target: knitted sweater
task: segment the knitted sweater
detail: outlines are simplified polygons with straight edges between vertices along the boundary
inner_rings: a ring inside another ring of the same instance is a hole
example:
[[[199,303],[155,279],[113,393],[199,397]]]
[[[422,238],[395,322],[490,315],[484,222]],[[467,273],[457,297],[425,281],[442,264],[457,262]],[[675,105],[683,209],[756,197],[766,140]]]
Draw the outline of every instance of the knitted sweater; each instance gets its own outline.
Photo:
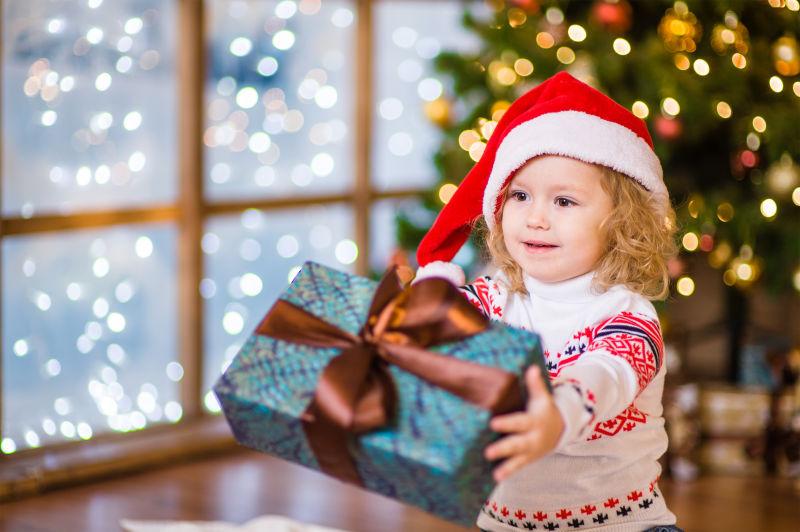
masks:
[[[486,315],[514,326],[538,332],[541,336],[555,402],[564,419],[565,429],[555,451],[523,468],[497,486],[480,513],[477,523],[480,528],[491,531],[526,530],[577,530],[640,531],[656,525],[675,524],[676,518],[668,509],[657,485],[661,469],[657,461],[667,448],[661,400],[665,374],[662,335],[655,310],[648,300],[622,286],[615,286],[600,295],[591,290],[593,272],[577,278],[558,283],[541,283],[527,276],[525,283],[529,295],[509,294],[503,283],[489,277],[483,277],[461,288],[468,299]]]

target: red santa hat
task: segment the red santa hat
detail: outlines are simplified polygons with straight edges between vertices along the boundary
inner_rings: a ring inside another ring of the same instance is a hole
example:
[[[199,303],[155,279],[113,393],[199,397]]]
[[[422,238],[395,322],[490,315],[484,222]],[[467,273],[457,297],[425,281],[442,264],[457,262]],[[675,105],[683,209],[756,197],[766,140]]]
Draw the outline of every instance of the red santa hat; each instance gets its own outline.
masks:
[[[506,111],[495,128],[480,159],[465,177],[450,200],[444,207],[418,248],[417,259],[420,266],[416,278],[445,277],[458,284],[464,284],[464,274],[458,266],[450,262],[469,236],[475,220],[482,215],[491,230],[496,224],[498,210],[502,203],[500,192],[517,169],[534,157],[545,154],[566,156],[579,160],[609,167],[633,179],[655,196],[660,204],[666,207],[669,203],[668,193],[663,181],[663,172],[645,123],[628,110],[600,92],[565,72],[559,72],[518,98]]]

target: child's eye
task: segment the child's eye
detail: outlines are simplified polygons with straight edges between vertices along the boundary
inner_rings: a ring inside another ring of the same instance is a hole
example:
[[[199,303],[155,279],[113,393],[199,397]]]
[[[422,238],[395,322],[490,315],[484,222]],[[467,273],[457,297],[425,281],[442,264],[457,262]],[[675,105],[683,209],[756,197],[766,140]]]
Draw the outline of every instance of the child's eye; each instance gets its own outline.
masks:
[[[512,191],[509,196],[515,200],[518,201],[526,201],[528,198],[528,194],[522,191]]]
[[[576,204],[574,201],[568,198],[562,197],[558,197],[557,199],[556,197],[556,202],[557,206],[562,207],[568,207]]]

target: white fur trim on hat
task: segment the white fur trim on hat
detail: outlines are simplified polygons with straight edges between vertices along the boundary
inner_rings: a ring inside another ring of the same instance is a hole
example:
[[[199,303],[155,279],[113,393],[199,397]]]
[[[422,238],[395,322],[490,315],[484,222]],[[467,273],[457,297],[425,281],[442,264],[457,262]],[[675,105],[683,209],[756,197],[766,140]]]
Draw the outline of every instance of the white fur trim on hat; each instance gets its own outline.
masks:
[[[632,178],[657,197],[662,204],[668,205],[669,200],[668,193],[663,181],[663,172],[658,158],[647,142],[631,130],[621,125],[584,112],[569,110],[541,115],[517,126],[506,135],[498,148],[490,176],[483,197],[483,214],[490,229],[495,225],[495,210],[499,193],[512,173],[534,157],[544,154],[568,156],[585,162],[600,164],[620,172]]]
[[[418,268],[416,276],[412,283],[415,283],[425,278],[443,278],[451,282],[457,286],[463,286],[465,283],[465,275],[463,269],[455,263],[442,261],[435,261]]]

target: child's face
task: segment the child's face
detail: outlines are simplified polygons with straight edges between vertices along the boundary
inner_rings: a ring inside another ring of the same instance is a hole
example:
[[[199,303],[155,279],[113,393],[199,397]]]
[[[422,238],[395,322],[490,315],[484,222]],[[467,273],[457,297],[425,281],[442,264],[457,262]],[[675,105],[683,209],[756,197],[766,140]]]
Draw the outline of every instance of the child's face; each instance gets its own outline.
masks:
[[[599,224],[612,212],[613,202],[601,185],[603,171],[595,166],[571,158],[547,155],[531,159],[518,171],[511,182],[502,209],[502,228],[505,246],[513,259],[517,262],[525,273],[542,282],[559,282],[579,276],[594,269],[604,250],[604,243]]]

